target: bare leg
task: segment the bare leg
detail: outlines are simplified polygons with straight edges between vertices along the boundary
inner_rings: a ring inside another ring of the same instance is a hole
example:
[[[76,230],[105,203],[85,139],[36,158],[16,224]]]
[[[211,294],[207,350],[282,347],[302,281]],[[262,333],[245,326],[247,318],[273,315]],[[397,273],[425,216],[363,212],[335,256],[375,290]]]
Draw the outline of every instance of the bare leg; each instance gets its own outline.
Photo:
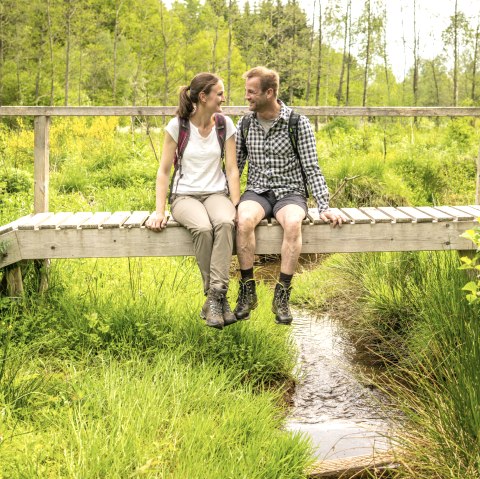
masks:
[[[303,209],[297,205],[290,204],[292,205],[286,205],[277,212],[276,218],[283,228],[284,233],[281,251],[281,272],[288,274],[294,274],[295,272],[302,246],[302,232],[301,230],[302,222],[305,217],[305,213]]]
[[[265,212],[262,206],[258,203],[254,201],[244,201],[239,204],[238,209],[238,213],[236,239],[236,246],[237,254],[241,270],[242,269],[248,269],[253,267],[256,241],[255,243],[255,228],[262,219],[264,218]]]

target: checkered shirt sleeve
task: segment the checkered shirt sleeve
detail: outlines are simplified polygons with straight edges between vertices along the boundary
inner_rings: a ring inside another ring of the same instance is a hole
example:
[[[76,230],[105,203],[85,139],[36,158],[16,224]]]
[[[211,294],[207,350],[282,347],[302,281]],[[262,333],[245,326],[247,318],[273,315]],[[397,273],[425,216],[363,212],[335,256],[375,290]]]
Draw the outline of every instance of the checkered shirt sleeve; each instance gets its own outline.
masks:
[[[242,142],[241,119],[238,124],[236,141],[238,166],[241,175],[248,159],[247,189],[258,193],[262,193],[268,190],[273,190],[278,199],[293,193],[305,196],[305,190],[301,167],[292,147],[288,133],[288,121],[291,110],[280,102],[281,107],[280,116],[266,135],[254,114],[251,120],[246,139],[247,152],[243,151]],[[329,194],[325,179],[319,167],[314,134],[308,118],[301,116],[298,126],[298,149],[309,187],[317,203],[320,213],[328,209]]]

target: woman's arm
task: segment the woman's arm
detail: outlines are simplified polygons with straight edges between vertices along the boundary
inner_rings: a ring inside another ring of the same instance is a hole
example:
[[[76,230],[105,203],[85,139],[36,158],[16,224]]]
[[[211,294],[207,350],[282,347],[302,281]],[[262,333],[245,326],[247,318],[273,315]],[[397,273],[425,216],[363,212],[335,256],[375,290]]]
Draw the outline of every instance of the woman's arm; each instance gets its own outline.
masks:
[[[236,150],[235,135],[233,135],[226,141],[225,148],[225,165],[226,175],[228,183],[230,196],[231,200],[235,206],[239,203],[240,197],[240,187],[239,172],[237,164],[236,155]]]
[[[156,217],[148,220],[146,224],[147,228],[158,231],[160,231],[166,227],[168,219],[165,215],[166,197],[167,198],[169,177],[170,171],[173,164],[177,144],[167,131],[166,133],[163,146],[162,155],[157,173],[156,182]]]

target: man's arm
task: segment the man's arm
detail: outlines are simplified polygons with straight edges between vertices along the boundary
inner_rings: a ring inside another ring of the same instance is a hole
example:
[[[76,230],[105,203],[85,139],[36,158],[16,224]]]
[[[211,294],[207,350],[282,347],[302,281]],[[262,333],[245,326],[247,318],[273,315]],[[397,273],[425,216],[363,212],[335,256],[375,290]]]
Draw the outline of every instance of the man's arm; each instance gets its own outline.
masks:
[[[331,222],[334,227],[348,221],[346,216],[334,214],[329,208],[329,193],[325,178],[322,173],[318,163],[318,158],[314,133],[310,123],[307,117],[301,116],[299,121],[298,130],[298,149],[303,167],[312,193],[316,200],[321,219],[326,222]]]
[[[329,191],[324,177],[319,166],[315,137],[310,123],[307,117],[301,115],[298,126],[298,149],[302,166],[312,193],[317,203],[319,214],[329,209]]]

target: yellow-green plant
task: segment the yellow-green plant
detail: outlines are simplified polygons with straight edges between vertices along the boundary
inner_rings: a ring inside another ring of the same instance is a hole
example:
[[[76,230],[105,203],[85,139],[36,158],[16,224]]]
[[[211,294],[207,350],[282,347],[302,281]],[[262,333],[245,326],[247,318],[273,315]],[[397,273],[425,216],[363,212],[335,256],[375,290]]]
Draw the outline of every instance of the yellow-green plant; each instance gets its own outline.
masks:
[[[462,289],[467,291],[466,299],[471,304],[480,302],[480,231],[480,227],[478,227],[466,231],[460,236],[471,240],[477,247],[476,254],[472,257],[465,256],[461,258],[462,264],[459,269],[469,270],[474,272],[475,277],[465,285]]]

